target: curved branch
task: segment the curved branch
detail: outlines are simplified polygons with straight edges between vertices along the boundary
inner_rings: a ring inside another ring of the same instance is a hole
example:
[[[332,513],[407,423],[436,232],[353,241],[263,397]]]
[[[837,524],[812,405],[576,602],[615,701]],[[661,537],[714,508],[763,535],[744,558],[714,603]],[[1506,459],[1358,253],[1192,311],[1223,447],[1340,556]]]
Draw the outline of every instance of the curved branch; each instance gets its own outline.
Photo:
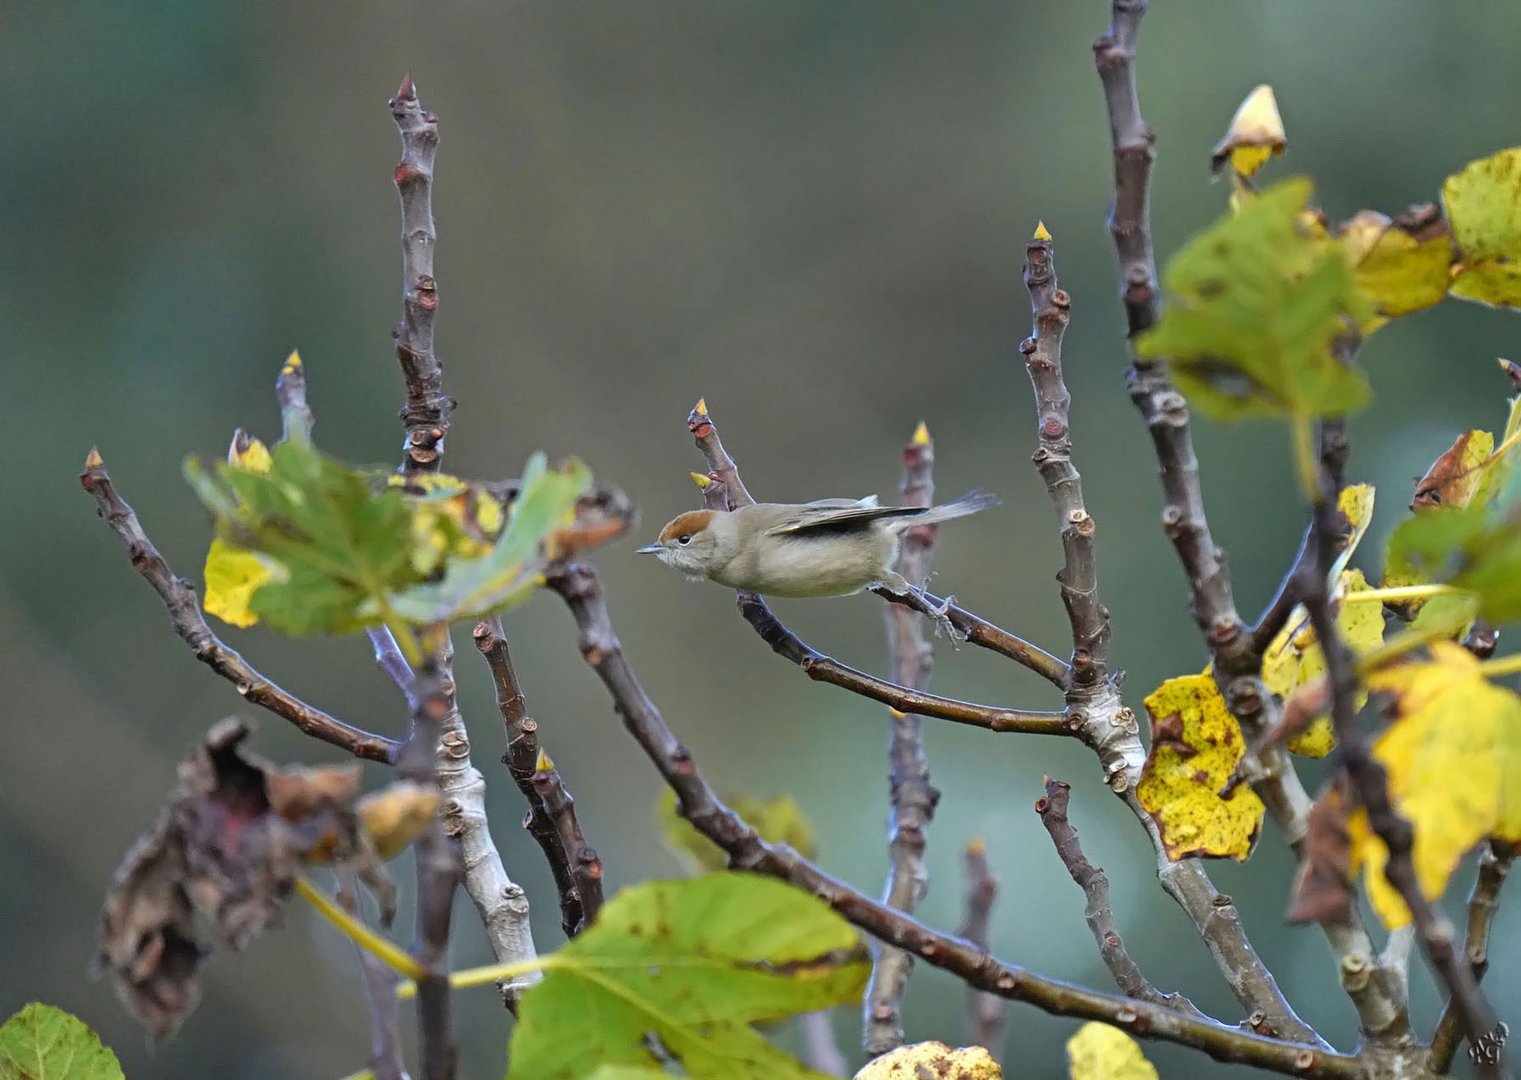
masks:
[[[262,675],[212,632],[202,613],[195,591],[185,579],[176,576],[144,531],[134,511],[117,492],[97,450],[91,450],[80,478],[83,489],[94,498],[98,512],[126,547],[134,569],[153,587],[166,607],[175,632],[190,646],[198,659],[235,686],[241,697],[287,720],[303,732],[364,759],[391,763],[400,750],[397,741],[352,726],[298,699]]]
[[[1353,1079],[1364,1075],[1359,1059],[1264,1036],[1187,1016],[1151,1003],[1102,993],[1039,975],[995,958],[966,940],[933,930],[834,879],[786,845],[769,844],[719,800],[699,772],[692,754],[676,740],[628,665],[613,628],[593,569],[575,564],[551,572],[547,584],[565,600],[580,631],[580,652],[605,685],[625,726],[679,798],[682,814],[700,831],[729,854],[732,868],[759,872],[788,881],[822,899],[853,924],[887,943],[912,952],[921,960],[952,973],[970,986],[1034,1005],[1048,1013],[1103,1021],[1143,1038],[1153,1038],[1197,1048],[1217,1060],[1250,1064],[1288,1075]]]
[[[1489,942],[1492,925],[1498,908],[1499,894],[1511,869],[1516,850],[1500,841],[1491,841],[1485,848],[1480,860],[1477,878],[1468,902],[1468,919],[1465,937],[1465,955],[1476,983],[1482,980],[1489,967]],[[1455,998],[1446,1003],[1431,1040],[1429,1066],[1434,1073],[1446,1074],[1464,1035],[1462,1017]]]

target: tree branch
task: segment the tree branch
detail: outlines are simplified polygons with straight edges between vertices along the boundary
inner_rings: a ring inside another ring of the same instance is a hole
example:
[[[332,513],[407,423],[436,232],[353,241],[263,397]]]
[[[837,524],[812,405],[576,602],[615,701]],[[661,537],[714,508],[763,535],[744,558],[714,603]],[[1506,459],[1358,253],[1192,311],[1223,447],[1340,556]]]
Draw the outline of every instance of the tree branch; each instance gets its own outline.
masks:
[[[1492,841],[1483,848],[1477,878],[1468,902],[1468,919],[1465,937],[1465,955],[1475,984],[1482,980],[1489,966],[1489,937],[1498,906],[1499,896],[1515,857],[1515,849],[1499,841]],[[1454,1056],[1464,1037],[1463,1022],[1456,998],[1450,998],[1444,1008],[1431,1040],[1429,1066],[1433,1073],[1444,1075],[1449,1071]]]
[[[98,512],[126,547],[134,570],[154,588],[166,607],[175,632],[209,668],[234,685],[241,697],[287,720],[307,734],[364,759],[390,763],[400,748],[396,741],[352,726],[298,699],[262,675],[211,631],[202,613],[195,591],[188,581],[176,576],[143,530],[135,513],[117,492],[98,452],[91,450],[80,478],[83,489],[94,498]]]
[[[402,693],[410,710],[415,710],[416,704],[413,686],[413,672],[390,629],[383,625],[367,628],[367,636],[374,651],[374,658],[377,665],[393,682]]]
[[[403,156],[393,173],[401,204],[403,267],[403,314],[392,335],[406,384],[406,402],[400,414],[405,427],[403,472],[436,472],[440,466],[449,419],[456,402],[443,393],[442,366],[434,351],[434,314],[439,300],[434,268],[435,230],[431,205],[431,189],[438,138],[438,117],[422,107],[410,74],[405,77],[389,105],[402,141]]]
[[[1192,612],[1211,655],[1215,680],[1232,715],[1236,717],[1249,741],[1273,723],[1274,702],[1261,680],[1264,629],[1292,611],[1292,591],[1282,588],[1253,633],[1245,627],[1236,609],[1225,553],[1214,542],[1205,511],[1187,404],[1172,382],[1166,364],[1136,356],[1132,350],[1126,385],[1152,436],[1164,496],[1163,527],[1176,550],[1189,582]],[[1149,184],[1155,140],[1140,111],[1135,66],[1137,41],[1146,0],[1112,0],[1112,27],[1094,42],[1095,64],[1103,86],[1110,123],[1116,194],[1109,220],[1119,264],[1122,295],[1131,339],[1154,325],[1160,311],[1149,218]],[[1297,851],[1304,838],[1310,801],[1285,750],[1276,746],[1251,766],[1251,785]],[[1353,997],[1365,1032],[1394,1036],[1405,1024],[1405,1014],[1379,977]],[[1348,924],[1322,924],[1344,979],[1375,964],[1371,941],[1355,915]],[[1345,454],[1345,440],[1328,440],[1323,431],[1322,452]]]
[[[405,1064],[399,1029],[399,1003],[395,993],[397,977],[384,963],[356,943],[355,952],[360,968],[371,1028],[371,1049],[370,1066],[376,1080],[410,1080]],[[338,904],[350,915],[362,922],[363,917],[358,900],[357,880],[352,870],[339,871]]]
[[[438,819],[418,837],[414,847],[417,870],[417,905],[413,956],[426,974],[416,979],[422,1080],[452,1080],[456,1072],[457,1050],[452,1024],[451,992],[448,977],[448,946],[453,896],[462,876],[461,851]],[[424,663],[416,670],[415,687],[418,703],[413,715],[412,732],[397,762],[399,772],[407,779],[441,791],[440,774],[451,717],[458,716],[454,707],[454,687],[447,671],[448,627],[438,624],[425,630],[429,648]]]
[[[1478,989],[1472,970],[1455,953],[1452,927],[1424,896],[1413,863],[1413,828],[1391,803],[1384,766],[1372,755],[1370,744],[1356,717],[1357,678],[1350,651],[1340,636],[1332,608],[1327,577],[1336,553],[1337,519],[1335,479],[1329,468],[1321,467],[1321,492],[1314,509],[1314,544],[1317,552],[1298,588],[1326,659],[1326,677],[1331,690],[1331,715],[1343,761],[1358,800],[1367,811],[1369,823],[1388,849],[1385,876],[1405,902],[1430,965],[1447,989],[1473,1046],[1489,1047],[1497,1029],[1494,1013]],[[1492,1059],[1480,1062],[1481,1075],[1496,1078],[1502,1075],[1498,1045]]]
[[[991,910],[997,895],[998,883],[989,866],[985,844],[979,837],[966,844],[963,860],[966,885],[965,920],[957,935],[984,952],[989,950]],[[983,1046],[997,1059],[1001,1060],[1007,1016],[1006,1002],[996,994],[970,986],[966,988],[967,1038],[969,1044]]]
[[[930,771],[923,740],[923,717],[892,710],[889,752],[890,767],[889,866],[884,889],[884,904],[913,915],[928,889],[928,872],[923,859],[928,829],[941,793],[930,783]],[[870,1059],[903,1045],[902,1002],[913,967],[913,957],[902,950],[885,947],[878,949],[863,1004],[862,1049]],[[925,634],[923,618],[904,606],[889,604],[883,611],[888,639],[891,683],[921,691],[928,683],[933,665],[933,649]],[[923,424],[903,449],[904,469],[901,490],[905,506],[933,506],[933,444]],[[894,569],[911,584],[921,584],[928,579],[938,529],[934,525],[911,529],[903,535]]]
[[[602,882],[603,868],[595,849],[585,842],[574,807],[574,802],[547,753],[540,747],[532,783],[567,855],[573,882],[582,907],[582,919],[576,930],[577,934],[595,922],[603,902]]]
[[[1103,870],[1092,865],[1083,853],[1078,833],[1067,816],[1071,785],[1047,776],[1045,780],[1045,795],[1034,805],[1067,871],[1086,896],[1085,918],[1098,946],[1101,957],[1120,989],[1126,996],[1155,1003],[1189,1016],[1204,1017],[1203,1013],[1181,994],[1160,992],[1146,978],[1129,954],[1117,929],[1110,903],[1108,879]]]
[[[478,624],[473,632],[476,645],[491,672],[506,733],[507,749],[502,760],[529,806],[524,825],[543,851],[557,889],[563,930],[568,938],[578,933],[587,920],[572,870],[570,856],[555,821],[548,811],[536,780],[541,749],[538,737],[538,724],[527,712],[526,701],[512,664],[508,644],[499,619],[494,617]],[[565,800],[570,814],[574,815],[573,803],[567,791]],[[558,772],[550,770],[548,774],[558,781]]]
[[[679,798],[682,815],[729,854],[731,868],[759,872],[783,879],[821,898],[850,922],[887,943],[908,950],[927,963],[951,972],[970,986],[1035,1005],[1048,1013],[1103,1021],[1143,1038],[1154,1038],[1198,1048],[1217,1060],[1250,1064],[1289,1075],[1346,1078],[1361,1077],[1363,1064],[1355,1058],[1259,1035],[1180,1014],[1154,1004],[1101,993],[1044,977],[994,958],[968,941],[935,931],[832,878],[786,845],[768,844],[718,799],[699,772],[691,753],[676,740],[628,666],[615,633],[592,568],[574,564],[551,571],[547,584],[566,601],[579,629],[581,653],[607,687],[623,723]]]

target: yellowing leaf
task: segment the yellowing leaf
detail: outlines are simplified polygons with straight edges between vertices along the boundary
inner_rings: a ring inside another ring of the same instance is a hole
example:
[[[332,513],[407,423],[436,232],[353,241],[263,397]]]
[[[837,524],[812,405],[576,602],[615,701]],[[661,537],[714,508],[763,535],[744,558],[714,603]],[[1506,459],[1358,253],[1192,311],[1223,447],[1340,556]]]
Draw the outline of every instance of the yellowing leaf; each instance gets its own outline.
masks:
[[[1172,300],[1156,327],[1136,340],[1138,356],[1169,360],[1178,387],[1204,412],[1225,422],[1253,416],[1280,416],[1305,424],[1315,416],[1344,415],[1363,406],[1369,394],[1366,377],[1333,356],[1330,345],[1346,328],[1346,318],[1360,319],[1368,310],[1355,285],[1351,265],[1339,243],[1310,234],[1300,224],[1312,190],[1309,181],[1296,177],[1273,186],[1189,242],[1169,263],[1164,280]]]
[[[204,568],[205,592],[203,605],[206,612],[234,626],[245,628],[259,622],[249,603],[255,591],[277,577],[280,571],[279,564],[219,538],[214,538],[208,550]]]
[[[1253,176],[1270,157],[1281,154],[1286,146],[1286,134],[1271,85],[1264,84],[1256,87],[1240,105],[1225,134],[1212,152],[1211,163],[1213,171],[1218,172],[1228,162],[1236,173],[1245,177]]]
[[[1373,745],[1373,754],[1387,769],[1389,792],[1395,809],[1414,826],[1414,866],[1424,895],[1432,901],[1441,895],[1461,858],[1484,838],[1492,836],[1512,842],[1521,840],[1521,697],[1484,679],[1479,661],[1459,645],[1439,640],[1431,644],[1432,661],[1388,668],[1369,678],[1370,688],[1395,693],[1397,718]],[[1350,822],[1354,867],[1365,865],[1369,900],[1385,925],[1392,928],[1409,923],[1409,911],[1382,873],[1388,852],[1359,812]]]
[[[1450,292],[1453,296],[1497,306],[1521,306],[1521,148],[1511,148],[1470,163],[1443,183],[1442,200],[1460,254]]]
[[[123,1073],[116,1056],[85,1023],[66,1012],[48,1005],[32,1002],[10,1017],[0,1029],[0,1080],[123,1080]]]
[[[765,800],[742,795],[727,799],[728,805],[767,842],[787,844],[807,858],[814,858],[817,854],[813,827],[801,807],[790,794],[782,793]],[[726,853],[710,841],[677,812],[677,799],[671,794],[662,796],[659,810],[664,843],[694,873],[723,870],[728,862]]]
[[[952,1048],[943,1042],[930,1041],[899,1047],[870,1061],[854,1076],[853,1080],[1003,1080],[1003,1074],[997,1062],[985,1047]]]
[[[595,924],[543,962],[544,980],[524,994],[509,1053],[513,1080],[580,1080],[605,1065],[653,1066],[652,1036],[693,1080],[816,1080],[819,1076],[771,1044],[753,1025],[860,1000],[870,968],[868,952],[851,926],[815,896],[773,879],[746,873],[727,872],[681,881],[649,882],[624,890],[605,906]]]
[[[1338,496],[1337,507],[1347,523],[1347,532],[1338,537],[1337,555],[1328,573],[1328,581],[1338,581],[1371,524],[1375,501],[1375,489],[1370,483],[1345,486]]]
[[[1417,484],[1412,509],[1436,506],[1466,507],[1472,503],[1477,492],[1494,448],[1494,437],[1488,431],[1472,430],[1461,434],[1451,447],[1436,460]]]
[[[1352,262],[1357,289],[1371,305],[1375,316],[1363,325],[1366,334],[1389,319],[1436,305],[1446,294],[1451,280],[1452,242],[1444,217],[1429,203],[1393,220],[1376,211],[1364,210],[1340,226],[1338,237]]]
[[[1262,678],[1268,689],[1286,701],[1301,687],[1325,674],[1325,657],[1304,607],[1296,607],[1285,627],[1264,653]],[[1342,637],[1357,655],[1369,651],[1383,643],[1384,621],[1381,604],[1376,602],[1349,602],[1348,598],[1371,589],[1360,569],[1343,572],[1336,591],[1337,625]],[[1328,717],[1320,717],[1306,730],[1290,739],[1287,744],[1291,751],[1309,757],[1324,757],[1336,744]],[[1359,692],[1358,707],[1366,700],[1366,692]]]
[[[1521,395],[1510,400],[1506,426],[1500,438],[1500,443],[1482,468],[1482,473],[1474,499],[1481,505],[1491,505],[1501,498],[1506,489],[1521,447]]]
[[[400,781],[358,800],[354,806],[360,823],[375,845],[376,853],[383,859],[393,858],[408,846],[435,819],[440,801],[437,790],[409,781]]]
[[[1066,1044],[1071,1080],[1158,1080],[1158,1072],[1145,1057],[1139,1045],[1126,1033],[1107,1024],[1089,1021]]]
[[[1136,792],[1143,807],[1154,816],[1168,856],[1173,860],[1199,855],[1247,860],[1258,836],[1264,812],[1262,801],[1247,785],[1237,785],[1226,799],[1219,795],[1244,755],[1244,739],[1209,673],[1168,679],[1144,701],[1152,720],[1153,743]]]

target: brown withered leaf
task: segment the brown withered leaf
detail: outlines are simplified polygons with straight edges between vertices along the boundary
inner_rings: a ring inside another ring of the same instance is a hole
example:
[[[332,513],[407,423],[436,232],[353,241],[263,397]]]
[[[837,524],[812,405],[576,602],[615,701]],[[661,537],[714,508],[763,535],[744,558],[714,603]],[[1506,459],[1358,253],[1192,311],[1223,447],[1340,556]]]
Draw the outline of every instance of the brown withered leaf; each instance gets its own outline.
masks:
[[[1326,786],[1310,809],[1302,861],[1293,886],[1286,918],[1291,923],[1326,922],[1344,922],[1350,917],[1354,894],[1350,878],[1351,842],[1348,829],[1350,813],[1345,774],[1339,775]]]
[[[276,918],[304,862],[336,862],[358,874],[374,891],[385,916],[394,909],[394,891],[353,808],[359,785],[358,766],[279,769],[242,749],[250,730],[239,719],[218,722],[179,768],[180,783],[167,808],[127,854],[108,890],[101,917],[99,965],[110,973],[119,996],[157,1039],[166,1036],[194,1007],[198,997],[198,966],[210,947],[198,939],[195,913],[202,915],[217,940],[240,951]]]
[[[1472,430],[1460,434],[1449,449],[1436,459],[1417,483],[1410,510],[1417,511],[1438,506],[1465,507],[1470,504],[1484,474],[1484,467],[1494,450],[1494,438],[1488,431]]]

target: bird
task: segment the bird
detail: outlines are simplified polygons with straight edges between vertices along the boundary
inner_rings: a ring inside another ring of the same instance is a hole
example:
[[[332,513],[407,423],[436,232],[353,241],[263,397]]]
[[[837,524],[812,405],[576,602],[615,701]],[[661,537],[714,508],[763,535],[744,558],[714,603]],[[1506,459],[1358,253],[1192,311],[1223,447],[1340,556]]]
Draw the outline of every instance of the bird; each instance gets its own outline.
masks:
[[[894,569],[901,535],[912,528],[935,525],[994,507],[1000,500],[987,492],[973,491],[952,502],[930,507],[880,505],[875,495],[860,499],[825,499],[802,504],[756,503],[728,511],[705,509],[682,513],[664,526],[655,542],[637,549],[637,554],[650,554],[694,580],[707,580],[744,591],[782,598],[811,598],[850,595],[879,584],[902,594],[919,591]]]

